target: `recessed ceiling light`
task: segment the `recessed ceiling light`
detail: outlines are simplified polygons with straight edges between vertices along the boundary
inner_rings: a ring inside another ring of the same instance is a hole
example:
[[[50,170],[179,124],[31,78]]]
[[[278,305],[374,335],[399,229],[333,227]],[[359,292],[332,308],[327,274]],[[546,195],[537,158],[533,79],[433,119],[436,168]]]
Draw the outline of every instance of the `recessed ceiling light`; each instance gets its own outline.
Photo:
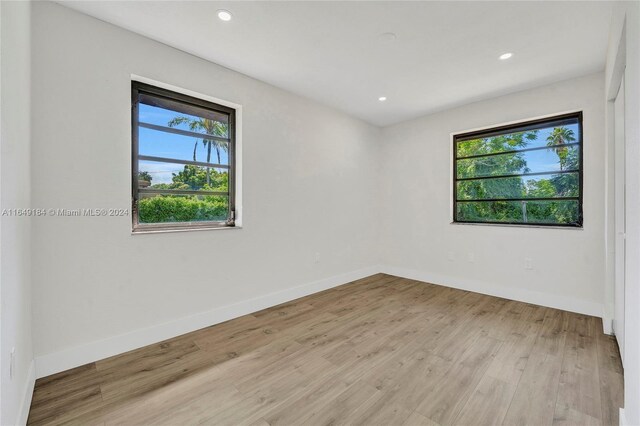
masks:
[[[500,61],[501,60],[505,60],[510,58],[514,55],[512,53],[508,52],[499,56]]]
[[[382,96],[377,99],[381,102],[383,102],[387,100],[387,97],[383,96]]]
[[[229,11],[220,9],[222,10],[220,10],[217,11],[217,15],[220,20],[225,21],[229,21],[232,19],[232,15]]]

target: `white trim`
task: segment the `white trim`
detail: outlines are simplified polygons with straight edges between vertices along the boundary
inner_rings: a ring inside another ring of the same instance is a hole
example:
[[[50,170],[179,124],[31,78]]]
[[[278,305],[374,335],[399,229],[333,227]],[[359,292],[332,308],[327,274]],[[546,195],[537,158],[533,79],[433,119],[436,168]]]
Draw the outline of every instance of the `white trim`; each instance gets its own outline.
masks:
[[[36,371],[35,362],[33,359],[30,364],[27,376],[25,390],[20,408],[19,407],[17,422],[16,420],[16,425],[23,426],[21,425],[26,425],[31,405],[32,398],[34,390],[36,377]]]
[[[235,318],[270,307],[331,288],[378,273],[382,269],[378,266],[371,266],[362,269],[337,275],[277,292],[272,293],[175,320],[161,324],[141,329],[56,352],[36,357],[36,372],[37,378],[43,377],[145,346]]]
[[[236,111],[235,118],[235,204],[236,214],[235,223],[237,227],[241,227],[243,223],[242,195],[243,195],[242,187],[243,153],[243,105],[234,102],[218,98],[178,86],[162,82],[138,75],[131,74],[131,80],[151,85],[175,92],[232,108]]]
[[[386,265],[383,265],[380,272],[405,278],[432,283],[453,288],[524,302],[593,316],[601,318],[603,313],[603,304],[529,290],[502,286],[498,286],[477,280],[430,273],[429,272]]]
[[[96,341],[83,345],[36,357],[36,377],[40,378],[171,338],[302,297],[309,295],[378,273],[384,273],[396,276],[518,301],[594,316],[603,318],[603,304],[528,290],[493,285],[477,280],[449,276],[387,265],[376,265],[345,273],[273,293],[243,301],[161,324],[137,330],[124,334]]]
[[[489,125],[485,125],[481,127],[472,128],[465,130],[461,130],[450,133],[451,146],[453,146],[453,138],[455,135],[468,133],[485,130],[489,130],[498,127],[502,127],[520,123],[551,118],[557,116],[576,113],[580,112],[584,112],[584,109],[572,109],[533,117],[525,118],[498,123]]]
[[[232,108],[238,111],[242,111],[242,106],[243,105],[226,100],[218,98],[185,88],[162,82],[142,76],[131,74],[132,81],[136,81],[179,93],[196,98]]]
[[[619,425],[622,426],[632,426],[627,423],[625,415],[624,408],[619,408]]]

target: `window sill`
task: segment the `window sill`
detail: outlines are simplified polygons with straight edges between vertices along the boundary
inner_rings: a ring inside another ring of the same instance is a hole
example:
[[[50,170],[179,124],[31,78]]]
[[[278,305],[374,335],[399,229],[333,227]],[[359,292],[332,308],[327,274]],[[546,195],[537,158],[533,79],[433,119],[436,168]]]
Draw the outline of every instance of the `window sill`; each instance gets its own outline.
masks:
[[[157,234],[184,232],[212,231],[219,230],[225,230],[242,229],[242,226],[237,225],[235,226],[213,226],[209,227],[189,228],[178,228],[156,229],[140,229],[131,231],[131,235]]]
[[[580,231],[584,230],[584,226],[573,226],[551,225],[524,224],[514,224],[484,223],[462,222],[450,222],[451,225],[460,225],[464,226],[468,225],[479,226],[501,227],[520,228],[550,229],[561,230],[571,230]]]

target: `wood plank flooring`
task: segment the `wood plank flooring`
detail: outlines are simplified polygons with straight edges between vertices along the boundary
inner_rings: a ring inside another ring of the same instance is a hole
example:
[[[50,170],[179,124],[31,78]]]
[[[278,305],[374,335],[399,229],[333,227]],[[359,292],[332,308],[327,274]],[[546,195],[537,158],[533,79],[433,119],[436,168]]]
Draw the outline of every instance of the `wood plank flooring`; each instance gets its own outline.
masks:
[[[623,402],[623,375],[615,339],[602,333],[601,319],[380,274],[169,340],[37,380],[29,418],[29,425],[74,424],[84,425],[199,424],[244,425],[510,425],[618,425],[618,409]]]

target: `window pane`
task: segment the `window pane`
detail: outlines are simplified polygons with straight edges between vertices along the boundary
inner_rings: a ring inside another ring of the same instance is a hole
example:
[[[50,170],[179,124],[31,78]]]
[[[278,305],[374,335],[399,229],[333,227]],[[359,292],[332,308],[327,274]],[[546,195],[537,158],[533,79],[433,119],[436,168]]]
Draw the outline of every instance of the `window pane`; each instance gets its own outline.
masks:
[[[547,126],[543,128],[527,131],[523,131],[488,137],[459,141],[457,144],[457,158],[463,157],[525,149],[578,142],[580,139],[578,122],[575,118],[573,123],[560,126]]]
[[[234,220],[228,216],[230,211],[234,211],[233,200],[232,164],[230,157],[233,147],[235,110],[211,102],[142,83],[132,82],[135,104],[133,122],[134,127],[133,142],[134,167],[135,171],[132,177],[134,202],[137,213],[134,217],[133,230],[138,231],[165,229],[185,229],[185,224],[202,223],[199,227],[188,226],[189,229],[207,226],[204,222],[213,222],[221,226],[234,226]],[[139,227],[141,225],[160,224],[164,225]]]
[[[456,220],[462,222],[487,222],[510,223],[551,224],[565,225],[578,223],[579,217],[579,203],[575,200],[552,200],[548,201],[515,201],[479,202],[457,202],[457,215]]]
[[[145,94],[139,96],[140,101],[138,111],[139,115],[138,119],[140,122],[175,128],[199,133],[215,135],[221,137],[229,137],[229,116],[226,114],[187,104]]]
[[[529,176],[460,181],[457,182],[457,200],[486,199],[531,198],[546,198],[579,197],[579,172],[549,175]]]
[[[229,164],[228,156],[229,146],[228,142],[184,136],[140,127],[139,130],[139,155],[151,156],[191,161],[208,162],[225,165]]]
[[[574,113],[467,134],[455,136],[454,206],[456,221],[463,222],[547,224],[581,226],[581,166],[580,159],[582,152],[581,113]]]
[[[140,160],[138,164],[138,188],[144,188],[166,190],[202,190],[228,192],[228,169],[216,168],[210,168],[198,166]]]
[[[225,221],[228,216],[228,197],[224,196],[197,196],[141,194],[138,204],[138,215],[139,223],[162,223],[216,221]]]
[[[458,179],[467,178],[530,173],[551,172],[566,170],[575,170],[579,168],[579,146],[574,145],[569,147],[559,147],[532,151],[502,154],[486,157],[457,160],[457,175]]]

